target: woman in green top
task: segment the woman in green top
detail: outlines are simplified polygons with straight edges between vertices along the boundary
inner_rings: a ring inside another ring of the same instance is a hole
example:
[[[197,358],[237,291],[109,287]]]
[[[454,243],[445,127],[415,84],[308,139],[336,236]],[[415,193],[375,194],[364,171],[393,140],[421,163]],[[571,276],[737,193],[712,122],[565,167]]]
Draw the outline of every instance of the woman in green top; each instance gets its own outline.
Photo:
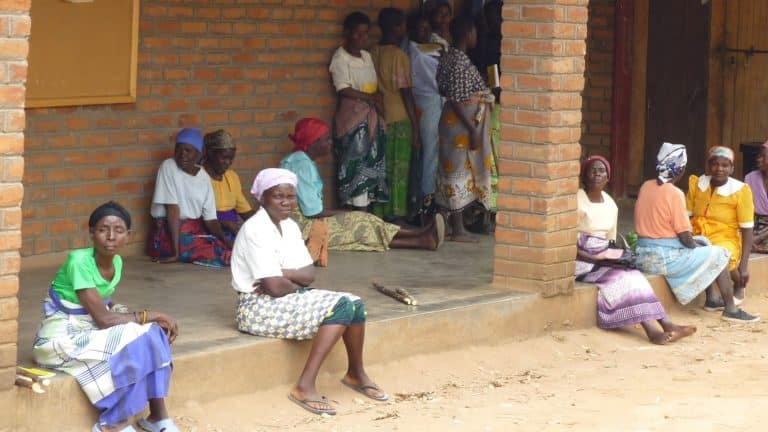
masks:
[[[132,417],[142,412],[149,402],[150,415],[137,423],[140,429],[152,432],[173,432],[178,430],[166,410],[164,400],[168,392],[171,370],[171,358],[170,345],[179,333],[176,322],[165,313],[147,310],[131,312],[123,306],[115,305],[110,300],[122,276],[122,258],[116,253],[127,241],[131,224],[130,214],[116,202],[108,202],[94,210],[89,219],[89,231],[93,243],[92,247],[72,251],[54,278],[44,303],[44,319],[34,341],[33,352],[35,360],[44,367],[60,370],[74,376],[91,402],[100,412],[99,420],[93,427],[93,431],[136,431],[127,421]]]

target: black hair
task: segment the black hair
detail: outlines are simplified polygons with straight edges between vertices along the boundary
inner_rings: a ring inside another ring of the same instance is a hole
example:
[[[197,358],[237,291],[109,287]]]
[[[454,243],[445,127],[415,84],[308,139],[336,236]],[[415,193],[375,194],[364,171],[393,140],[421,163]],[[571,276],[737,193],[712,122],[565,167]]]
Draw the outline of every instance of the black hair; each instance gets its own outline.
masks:
[[[344,20],[343,23],[343,29],[346,31],[350,31],[354,30],[358,26],[364,24],[370,26],[371,22],[369,17],[365,14],[361,12],[358,11],[350,13]]]
[[[467,36],[472,30],[476,28],[474,22],[471,17],[465,16],[459,16],[452,19],[449,26],[449,31],[454,43],[465,40]]]
[[[503,0],[491,0],[484,4],[483,10],[486,15],[497,12],[501,14],[504,4]]]
[[[434,19],[437,13],[441,8],[446,7],[447,7],[450,12],[452,13],[453,11],[451,6],[449,2],[445,0],[441,0],[436,2],[434,6],[429,10],[428,16],[430,20]]]
[[[388,7],[381,9],[378,15],[378,24],[381,30],[384,35],[391,34],[395,28],[402,24],[405,20],[405,14],[402,9]]]
[[[420,22],[425,21],[431,25],[430,21],[428,16],[422,12],[418,10],[414,10],[407,15],[406,23],[406,27],[409,35],[413,38],[417,30],[418,26]]]
[[[96,224],[103,218],[107,216],[117,216],[125,222],[127,229],[131,229],[131,217],[129,212],[120,204],[114,201],[109,201],[96,208],[91,214],[89,218],[88,225],[90,229],[95,228]]]

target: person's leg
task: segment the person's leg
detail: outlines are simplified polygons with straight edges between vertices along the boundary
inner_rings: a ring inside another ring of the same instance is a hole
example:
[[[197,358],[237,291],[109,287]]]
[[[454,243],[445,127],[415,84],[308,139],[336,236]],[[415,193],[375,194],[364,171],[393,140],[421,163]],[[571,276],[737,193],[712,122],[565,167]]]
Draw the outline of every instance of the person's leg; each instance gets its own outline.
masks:
[[[672,336],[671,332],[667,331],[661,331],[656,327],[652,321],[642,321],[641,325],[645,332],[650,342],[660,345],[664,345],[670,342]]]
[[[343,337],[348,359],[348,369],[342,381],[352,387],[357,387],[368,396],[374,399],[379,399],[385,397],[386,393],[379,389],[367,374],[364,368],[363,353],[365,334],[365,324],[366,314],[364,305],[361,300],[357,300],[352,303],[355,307],[355,314],[353,320],[344,333]]]
[[[463,212],[454,212],[449,215],[449,224],[451,228],[451,235],[448,239],[452,241],[461,242],[471,242],[475,243],[479,241],[469,233],[464,226],[463,219]]]
[[[742,283],[740,274],[738,268],[730,271],[730,276],[734,286],[733,293],[734,297],[740,301],[744,299],[745,295],[745,288]]]
[[[725,305],[725,312],[736,313],[739,309],[735,304],[733,294],[733,285],[730,274],[730,273],[726,267],[718,276],[716,279],[717,285],[723,301]],[[707,289],[708,293],[714,290],[712,286]]]
[[[417,249],[436,250],[441,240],[434,218],[430,224],[422,228],[401,228],[395,235],[389,245],[390,248]],[[441,217],[439,223],[443,224]]]
[[[665,332],[668,332],[673,335],[672,341],[673,341],[686,337],[690,336],[696,332],[697,330],[696,326],[684,325],[678,325],[673,322],[668,318],[665,318],[657,320]]]
[[[164,419],[169,418],[169,415],[166,408],[165,402],[163,398],[154,398],[149,400],[149,405],[150,413],[147,419],[151,422],[157,422]]]
[[[306,400],[319,401],[323,400],[323,396],[319,395],[316,389],[316,380],[320,367],[330,351],[336,343],[341,337],[347,327],[344,325],[333,324],[331,325],[321,325],[313,340],[313,343],[307,361],[295,387],[291,392],[291,395],[300,401]],[[334,407],[327,403],[317,402],[307,402],[307,404],[313,408],[322,410],[333,409]]]

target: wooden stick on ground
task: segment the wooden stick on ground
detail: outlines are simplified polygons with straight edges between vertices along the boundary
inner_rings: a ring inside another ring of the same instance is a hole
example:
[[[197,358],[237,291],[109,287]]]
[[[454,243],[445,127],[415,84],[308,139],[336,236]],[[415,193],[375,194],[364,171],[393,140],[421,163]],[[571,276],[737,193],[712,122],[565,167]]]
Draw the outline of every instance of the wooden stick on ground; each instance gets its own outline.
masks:
[[[42,385],[33,379],[26,376],[20,375],[16,375],[16,379],[15,384],[22,387],[26,387],[31,389],[35,393],[41,394],[45,392]]]
[[[406,290],[403,288],[398,287],[393,289],[394,288],[389,288],[375,281],[372,283],[373,287],[383,294],[393,298],[405,304],[414,306],[418,304],[417,300]]]

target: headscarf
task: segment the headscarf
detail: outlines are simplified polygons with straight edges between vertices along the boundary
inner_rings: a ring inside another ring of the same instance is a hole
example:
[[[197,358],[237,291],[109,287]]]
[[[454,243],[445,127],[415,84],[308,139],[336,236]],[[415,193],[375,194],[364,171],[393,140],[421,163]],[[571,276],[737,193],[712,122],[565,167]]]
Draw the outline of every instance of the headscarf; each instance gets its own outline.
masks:
[[[296,123],[294,133],[289,135],[289,137],[294,144],[293,151],[300,151],[307,152],[309,146],[330,131],[329,125],[320,119],[312,118],[303,118]]]
[[[126,226],[126,228],[130,230],[131,226],[131,217],[129,212],[125,208],[115,201],[110,201],[103,204],[96,208],[90,215],[88,223],[89,228],[94,228],[102,218],[109,216],[115,216],[123,220]]]
[[[221,129],[205,134],[204,139],[205,148],[208,150],[218,150],[235,149],[236,147],[232,138],[231,134],[222,129]]]
[[[667,183],[671,181],[681,173],[687,164],[687,154],[685,146],[681,144],[674,144],[666,142],[662,145],[657,155],[656,162],[656,170],[658,174],[658,179],[663,183]]]
[[[713,146],[708,150],[707,157],[707,161],[708,161],[716,157],[721,157],[725,158],[729,160],[733,163],[735,158],[733,150],[727,147],[721,146]]]
[[[198,152],[202,152],[203,148],[203,138],[201,130],[198,128],[185,128],[178,132],[175,140],[176,144],[188,144],[193,146]]]
[[[611,166],[607,159],[602,156],[598,155],[593,155],[586,158],[582,163],[581,168],[580,177],[583,179],[590,165],[594,161],[600,161],[604,164],[606,168],[607,178],[610,182],[611,176]]]
[[[280,168],[267,168],[260,171],[256,177],[252,186],[251,193],[257,200],[261,201],[264,192],[280,184],[289,184],[296,188],[298,180],[295,174],[288,170]]]

